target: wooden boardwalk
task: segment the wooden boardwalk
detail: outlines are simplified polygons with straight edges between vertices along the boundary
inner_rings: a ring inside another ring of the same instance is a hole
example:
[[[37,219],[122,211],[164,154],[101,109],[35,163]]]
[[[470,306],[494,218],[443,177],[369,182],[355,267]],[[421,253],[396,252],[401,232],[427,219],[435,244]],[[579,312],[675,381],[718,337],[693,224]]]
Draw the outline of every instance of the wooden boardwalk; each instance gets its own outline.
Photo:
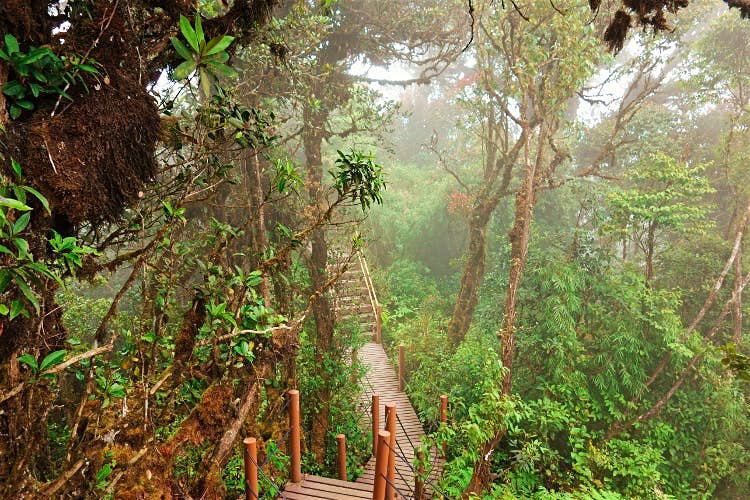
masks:
[[[381,429],[385,421],[384,404],[395,403],[398,418],[396,437],[396,465],[395,484],[398,491],[397,498],[404,499],[412,499],[414,484],[414,472],[410,465],[414,458],[415,448],[419,443],[424,431],[413,407],[404,392],[398,390],[398,381],[396,373],[381,345],[370,341],[358,353],[363,363],[369,367],[362,396],[363,406],[369,409],[373,393],[378,393],[380,400],[380,415]],[[286,485],[281,497],[292,500],[315,499],[341,500],[348,499],[371,499],[375,473],[375,460],[373,456],[368,462],[361,477],[354,482],[349,482],[309,475],[304,475],[301,483]],[[442,461],[440,459],[431,474],[432,479],[440,474]],[[429,462],[436,462],[434,452]]]

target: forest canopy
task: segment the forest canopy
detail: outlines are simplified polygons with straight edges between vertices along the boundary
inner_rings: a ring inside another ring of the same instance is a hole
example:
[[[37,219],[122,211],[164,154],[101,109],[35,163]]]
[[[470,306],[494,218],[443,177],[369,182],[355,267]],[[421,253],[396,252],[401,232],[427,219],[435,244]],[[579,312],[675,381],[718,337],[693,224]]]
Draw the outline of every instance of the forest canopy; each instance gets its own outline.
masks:
[[[289,480],[285,391],[299,388],[303,404],[303,465],[306,473],[336,475],[336,434],[348,435],[348,477],[358,477],[372,450],[360,403],[368,368],[352,354],[380,335],[388,353],[406,346],[406,391],[430,435],[425,446],[446,451],[442,475],[432,487],[452,498],[738,498],[750,488],[747,311],[742,292],[750,279],[743,261],[750,208],[750,26],[747,0],[498,1],[426,0],[224,1],[6,0],[0,11],[0,498],[239,498],[245,491],[241,438],[257,435],[264,460],[262,487],[271,497]],[[344,306],[346,287],[365,273],[365,303]],[[441,422],[436,402],[446,393],[451,401],[449,422]]]

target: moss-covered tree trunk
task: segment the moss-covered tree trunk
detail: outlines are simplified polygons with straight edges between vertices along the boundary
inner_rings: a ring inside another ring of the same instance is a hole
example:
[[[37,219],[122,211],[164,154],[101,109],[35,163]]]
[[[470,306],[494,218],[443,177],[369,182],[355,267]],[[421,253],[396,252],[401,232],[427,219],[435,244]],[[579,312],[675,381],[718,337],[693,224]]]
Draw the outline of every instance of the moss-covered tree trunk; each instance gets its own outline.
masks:
[[[327,269],[328,257],[328,246],[324,227],[316,227],[310,236],[311,250],[307,263],[310,279],[310,295],[316,296],[312,304],[312,312],[316,328],[315,347],[315,359],[320,361],[317,377],[320,383],[317,393],[317,415],[313,416],[313,423],[311,437],[311,450],[314,454],[318,463],[322,463],[325,454],[330,414],[329,408],[331,397],[329,377],[326,372],[326,360],[330,355],[333,339],[335,320],[333,304],[327,293],[315,293],[326,288],[328,277]],[[325,193],[322,185],[323,173],[321,149],[324,138],[323,129],[325,125],[325,118],[324,114],[309,111],[306,117],[307,129],[304,133],[304,149],[307,162],[308,184],[308,192],[311,205],[315,207],[316,217],[320,216],[326,209]]]
[[[524,156],[525,162],[523,183],[516,194],[515,203],[514,222],[508,237],[511,245],[509,280],[506,290],[503,327],[499,334],[501,341],[501,357],[505,371],[502,384],[502,395],[509,396],[512,388],[513,363],[515,350],[515,323],[517,311],[518,293],[527,259],[533,209],[539,184],[544,147],[540,147],[536,154],[536,158],[530,158],[530,142],[531,134],[524,135]],[[492,455],[508,429],[500,428],[491,439],[483,445],[480,459],[475,465],[470,483],[466,492],[467,494],[484,492],[491,481],[490,468]],[[546,138],[543,130],[538,145],[544,145]]]
[[[453,314],[448,329],[449,341],[453,347],[457,347],[463,339],[470,326],[478,300],[478,293],[486,268],[487,237],[486,233],[488,224],[494,207],[485,204],[477,206],[472,210],[469,221],[469,242],[458,295],[456,301]]]

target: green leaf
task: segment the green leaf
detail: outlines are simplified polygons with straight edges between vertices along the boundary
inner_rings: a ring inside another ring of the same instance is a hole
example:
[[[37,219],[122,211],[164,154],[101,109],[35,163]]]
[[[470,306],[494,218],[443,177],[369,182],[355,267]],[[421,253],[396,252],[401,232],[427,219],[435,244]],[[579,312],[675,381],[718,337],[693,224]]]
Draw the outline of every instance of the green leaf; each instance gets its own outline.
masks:
[[[225,64],[212,62],[207,62],[206,67],[214,74],[220,74],[226,77],[230,78],[234,78],[238,76],[237,72],[233,69]]]
[[[13,277],[12,272],[8,269],[0,269],[0,293],[4,292],[11,281]],[[3,246],[11,255],[15,255],[9,250]]]
[[[12,320],[19,315],[25,313],[25,306],[21,300],[16,299],[12,301],[11,305],[11,309],[9,319]]]
[[[121,398],[126,396],[126,394],[125,389],[123,385],[118,383],[113,383],[109,388],[107,392],[110,396],[119,397]]]
[[[29,186],[22,186],[23,190],[34,195],[37,199],[43,206],[48,214],[52,214],[50,208],[48,201],[40,192],[33,188]],[[19,168],[19,181],[20,179],[20,166]]]
[[[194,30],[189,21],[185,16],[181,15],[179,23],[181,31],[183,35],[189,44],[193,49],[195,53],[199,53],[200,51],[195,30]]]
[[[63,350],[54,351],[46,356],[42,361],[38,369],[43,372],[52,367],[62,362],[67,355],[68,351],[63,349]]]
[[[14,237],[12,241],[14,245],[19,251],[18,255],[19,259],[25,257],[29,255],[29,245],[26,240],[22,238]]]
[[[9,308],[4,304],[0,304],[0,315],[4,315],[2,316],[8,315],[9,311]]]
[[[23,294],[32,305],[34,308],[36,313],[39,314],[40,312],[40,305],[36,296],[31,288],[28,284],[21,276],[17,276],[15,280],[16,283]]]
[[[212,39],[206,46],[202,56],[209,56],[215,54],[224,50],[230,45],[235,38],[231,36],[217,36]]]
[[[11,164],[13,169],[17,176],[18,180],[18,182],[21,182],[22,178],[22,170],[20,165],[15,159],[11,159]]]
[[[197,52],[201,52],[205,46],[205,36],[202,28],[201,17],[199,13],[196,14],[195,27],[196,39],[200,48]]]
[[[31,212],[26,212],[20,217],[16,220],[13,226],[13,234],[17,234],[23,231],[28,225],[30,221],[31,216]]]
[[[38,81],[46,84],[50,82],[49,81],[46,75],[40,71],[36,69],[32,68],[31,71],[31,75]]]
[[[173,46],[180,56],[184,58],[185,60],[190,61],[194,59],[194,55],[178,38],[174,37],[170,37],[170,40]]]
[[[9,113],[12,120],[13,119],[17,119],[22,113],[22,109],[19,107],[15,105],[11,105]]]
[[[16,80],[11,80],[3,85],[3,93],[9,96],[18,98],[22,98],[25,94],[25,88],[21,83]]]
[[[16,102],[17,105],[22,108],[27,110],[31,110],[35,109],[33,103],[27,100],[20,100]]]
[[[87,64],[80,64],[76,67],[86,72],[94,74],[99,74],[99,70],[95,67]]]
[[[190,74],[194,71],[196,67],[196,63],[191,60],[182,63],[175,69],[172,76],[173,80],[178,81],[188,78]]]
[[[27,57],[23,58],[19,64],[28,65],[38,61],[47,56],[51,57],[53,60],[57,60],[59,63],[59,58],[49,49],[44,48],[42,49],[38,49],[31,51]]]
[[[11,198],[7,198],[0,195],[0,206],[3,206],[11,208],[22,211],[27,211],[32,209],[32,208],[17,200]]]
[[[209,62],[220,63],[224,63],[228,61],[229,57],[228,53],[223,51],[212,55],[202,58],[202,62],[207,65]]]
[[[29,354],[25,354],[17,358],[18,362],[23,363],[30,367],[32,371],[36,373],[38,370],[38,364],[36,358]]]
[[[9,33],[4,36],[5,45],[9,55],[14,53],[19,52],[20,48],[18,43],[15,37]]]

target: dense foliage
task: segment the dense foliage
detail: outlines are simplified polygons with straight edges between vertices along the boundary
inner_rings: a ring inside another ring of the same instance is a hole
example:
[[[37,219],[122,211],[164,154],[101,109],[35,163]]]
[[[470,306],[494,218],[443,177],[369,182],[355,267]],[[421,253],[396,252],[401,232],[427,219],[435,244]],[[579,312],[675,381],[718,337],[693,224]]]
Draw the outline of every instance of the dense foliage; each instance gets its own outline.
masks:
[[[274,496],[288,478],[288,388],[301,390],[304,472],[335,476],[335,435],[347,435],[349,478],[359,475],[371,449],[360,394],[366,370],[353,354],[372,336],[358,321],[343,321],[335,287],[363,251],[374,261],[387,347],[407,346],[408,392],[431,435],[426,446],[446,447],[447,461],[437,488],[451,498],[738,498],[750,490],[747,311],[742,292],[750,279],[743,264],[750,213],[750,58],[746,0],[729,1],[729,12],[705,2],[663,2],[479,2],[414,0],[346,1],[208,0],[0,2],[0,498],[240,498],[245,492],[241,437],[258,437],[263,495]],[[450,422],[437,424],[440,394],[450,397]],[[623,44],[635,24],[654,28]]]

